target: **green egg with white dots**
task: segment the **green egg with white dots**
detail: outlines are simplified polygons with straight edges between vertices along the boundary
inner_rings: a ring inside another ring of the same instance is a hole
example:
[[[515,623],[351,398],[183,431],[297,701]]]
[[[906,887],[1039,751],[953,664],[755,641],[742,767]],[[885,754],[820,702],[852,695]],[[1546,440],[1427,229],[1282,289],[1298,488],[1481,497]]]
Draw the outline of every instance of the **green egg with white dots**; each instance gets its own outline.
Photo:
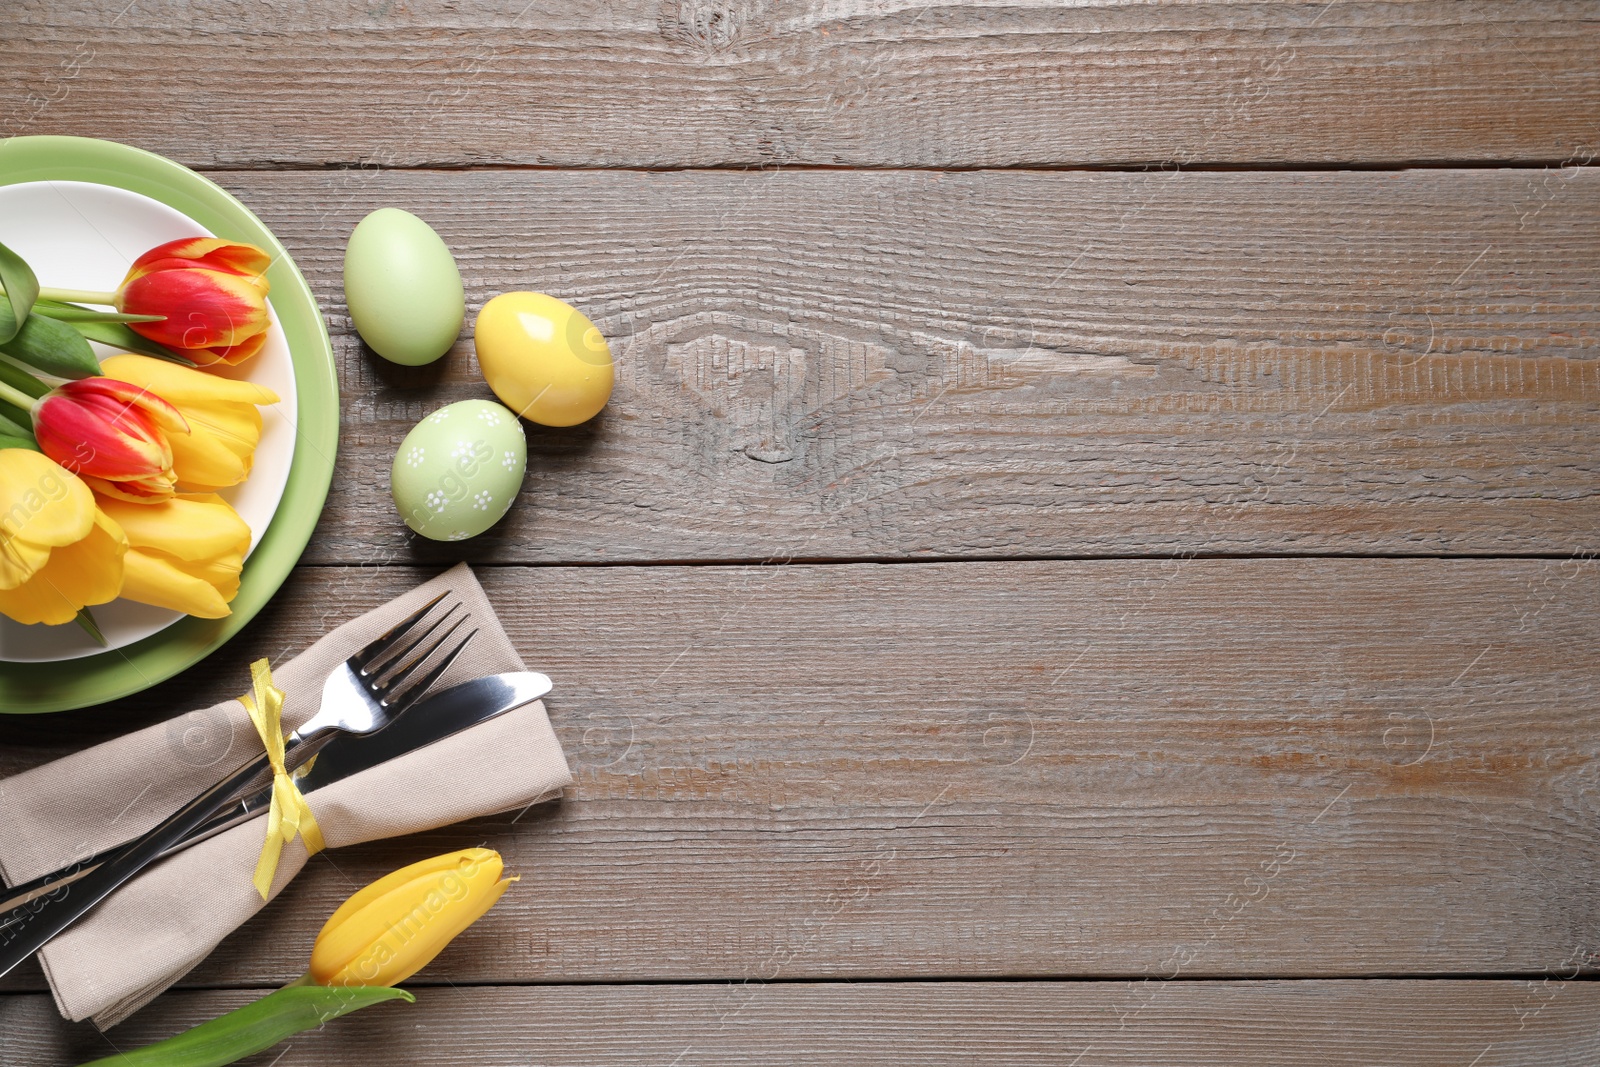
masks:
[[[483,400],[465,400],[444,407],[423,418],[404,438],[393,462],[391,487],[396,508],[408,526],[422,536],[441,541],[459,541],[478,535],[499,521],[516,498],[526,471],[526,441],[518,418],[501,404]]]

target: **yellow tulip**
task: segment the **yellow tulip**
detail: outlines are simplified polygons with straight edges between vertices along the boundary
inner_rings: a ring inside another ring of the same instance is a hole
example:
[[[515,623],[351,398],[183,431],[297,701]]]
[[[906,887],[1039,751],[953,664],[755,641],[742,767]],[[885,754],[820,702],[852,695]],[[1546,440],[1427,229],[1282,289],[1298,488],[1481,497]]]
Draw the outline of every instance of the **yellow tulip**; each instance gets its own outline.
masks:
[[[251,530],[230,505],[214,494],[182,494],[155,504],[140,504],[101,496],[100,507],[123,529],[128,542],[121,595],[138,602],[167,608],[203,618],[222,618],[231,613],[230,603],[238,592],[244,557],[251,544]]]
[[[93,494],[84,482],[40,453],[25,449],[0,449],[0,586],[0,612],[21,623],[62,624],[73,621],[79,609],[116,599],[123,582],[123,559],[129,543],[120,527],[96,506]]]
[[[229,379],[159,359],[137,355],[118,355],[102,361],[101,375],[144,388],[174,406],[189,425],[190,433],[167,435],[172,453],[172,469],[183,492],[206,492],[238,484],[248,476],[263,427],[259,406],[279,402],[279,397],[269,389],[250,382]]]
[[[333,914],[318,935],[311,958],[309,980],[323,986],[392,986],[407,979],[436,957],[451,940],[489,910],[514,879],[502,879],[503,858],[492,849],[472,848],[428,859],[399,870],[360,890]]]

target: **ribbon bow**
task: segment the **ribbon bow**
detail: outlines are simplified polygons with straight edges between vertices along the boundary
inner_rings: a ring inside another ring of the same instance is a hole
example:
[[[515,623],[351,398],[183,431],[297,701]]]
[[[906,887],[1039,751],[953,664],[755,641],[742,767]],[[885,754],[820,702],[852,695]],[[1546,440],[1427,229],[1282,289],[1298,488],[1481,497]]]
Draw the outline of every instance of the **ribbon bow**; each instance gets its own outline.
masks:
[[[285,738],[280,724],[285,693],[273,686],[268,659],[261,659],[251,664],[253,693],[238,698],[255,726],[265,747],[274,776],[266,834],[254,876],[254,884],[263,899],[267,899],[283,847],[299,833],[310,855],[321,851],[325,844],[313,812],[285,767]]]

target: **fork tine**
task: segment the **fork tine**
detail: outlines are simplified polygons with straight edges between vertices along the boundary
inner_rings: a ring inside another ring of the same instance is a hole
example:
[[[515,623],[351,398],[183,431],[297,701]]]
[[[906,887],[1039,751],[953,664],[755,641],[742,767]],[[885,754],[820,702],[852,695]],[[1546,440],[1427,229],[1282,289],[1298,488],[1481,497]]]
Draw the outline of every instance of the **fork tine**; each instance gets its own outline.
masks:
[[[465,622],[469,621],[470,615],[464,614],[450,622],[455,615],[455,606],[437,621],[415,642],[406,649],[392,657],[381,672],[374,672],[374,677],[368,688],[375,695],[380,695],[401,683],[448,640],[453,633]],[[437,629],[446,622],[452,623],[437,639],[432,636]],[[377,677],[378,673],[384,675],[381,681]]]
[[[440,643],[406,666],[390,680],[380,701],[384,706],[402,710],[426,693],[439,679],[478,633],[476,628],[464,635],[458,643],[441,657],[436,665],[430,669],[412,684],[404,686],[405,691],[397,696],[396,692],[423,664],[432,652],[444,643],[460,624],[468,620],[465,616],[440,639]]]
[[[414,642],[391,658],[380,672],[375,672],[374,683],[368,686],[376,695],[402,681],[406,675],[433,654],[470,616],[466,613],[460,616],[435,640],[432,635],[443,624],[452,620],[459,605],[453,605],[449,611],[434,623]],[[380,673],[386,676],[380,684],[375,677]]]
[[[405,643],[397,643],[381,663],[373,663],[360,671],[361,677],[374,680],[367,687],[375,691],[380,687],[375,684],[378,676],[395,669],[398,664],[407,659],[426,644],[428,650],[421,653],[424,657],[433,649],[438,647],[438,641],[428,643],[431,636],[444,624],[452,619],[461,605],[453,603],[442,616],[417,633],[417,625],[397,637]],[[464,613],[461,618],[467,617]]]
[[[396,644],[408,634],[415,625],[448,595],[448,591],[439,594],[412,614],[396,624],[350,658],[363,674],[367,674],[374,661],[383,656]]]

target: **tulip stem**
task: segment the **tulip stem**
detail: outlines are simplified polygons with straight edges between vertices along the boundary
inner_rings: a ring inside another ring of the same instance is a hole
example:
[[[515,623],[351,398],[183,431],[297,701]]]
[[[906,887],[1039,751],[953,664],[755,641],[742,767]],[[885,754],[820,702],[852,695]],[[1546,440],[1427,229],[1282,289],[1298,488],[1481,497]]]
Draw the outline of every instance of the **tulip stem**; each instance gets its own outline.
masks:
[[[116,293],[60,288],[42,287],[39,291],[39,298],[59,301],[114,306],[116,301]]]
[[[0,399],[18,408],[22,411],[31,415],[37,400],[0,380]]]

